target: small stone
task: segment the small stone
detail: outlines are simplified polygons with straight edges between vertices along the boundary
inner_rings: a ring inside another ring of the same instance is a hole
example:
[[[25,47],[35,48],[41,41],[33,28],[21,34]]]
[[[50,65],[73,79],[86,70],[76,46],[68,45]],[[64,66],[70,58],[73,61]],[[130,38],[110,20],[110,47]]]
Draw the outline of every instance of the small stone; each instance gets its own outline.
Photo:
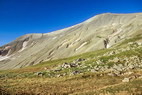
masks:
[[[85,61],[85,59],[81,58],[80,58],[76,60],[76,62]]]
[[[72,74],[75,75],[80,73],[80,71],[73,71]]]
[[[117,75],[113,73],[109,73],[106,75],[110,76],[114,76],[113,77]]]
[[[59,72],[63,69],[59,68],[61,69],[56,69],[53,71],[58,72]]]
[[[55,77],[60,77],[61,75],[60,74]]]
[[[117,54],[115,53],[117,52],[113,51],[108,54],[111,55]]]
[[[116,62],[115,63],[119,61],[119,59],[120,58],[116,57],[112,60],[112,62]]]
[[[140,47],[142,44],[141,42],[137,42],[137,43]]]
[[[36,72],[35,75],[39,76],[43,76],[44,75],[43,72]]]
[[[142,79],[142,75],[137,78]]]
[[[100,76],[104,76],[104,74],[100,74]]]
[[[61,67],[64,68],[70,68],[70,64],[65,62]]]
[[[100,64],[105,64],[101,61],[99,60],[95,62],[99,65]]]
[[[131,80],[129,78],[125,78],[121,81],[124,82],[129,82]]]
[[[78,67],[78,64],[76,63],[70,63],[70,67]]]
[[[129,42],[128,45],[133,45],[135,43],[133,42]]]
[[[114,71],[114,74],[118,76],[122,75],[121,74],[121,72],[119,71]]]
[[[44,67],[44,70],[48,70],[48,68],[46,67]]]
[[[124,75],[130,75],[134,73],[132,72],[128,72],[124,73]]]

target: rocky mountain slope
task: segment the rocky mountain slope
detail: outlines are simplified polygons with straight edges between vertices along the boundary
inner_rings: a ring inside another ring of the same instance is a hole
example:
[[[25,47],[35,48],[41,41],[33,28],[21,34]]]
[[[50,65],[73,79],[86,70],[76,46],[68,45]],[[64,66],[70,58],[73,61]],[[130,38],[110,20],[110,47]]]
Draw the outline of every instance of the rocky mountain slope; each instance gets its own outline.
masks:
[[[8,70],[1,70],[0,73],[0,95],[56,95],[142,95],[142,32],[140,31],[138,32],[141,34],[136,35],[117,44],[110,48],[93,51],[85,53],[79,55],[61,59],[43,62],[39,64],[32,66],[30,66],[23,68]]]
[[[40,34],[28,34],[16,39],[16,40],[8,44],[1,47],[0,48],[0,70],[7,69],[21,68],[26,66],[38,64],[49,60],[58,59],[72,56],[87,52],[88,52],[105,48],[109,48],[113,47],[117,45],[123,41],[134,37],[137,35],[141,35],[142,31],[142,13],[128,14],[115,14],[108,13],[104,14],[101,14],[91,18],[85,21],[84,22],[71,27],[56,31],[50,33]],[[141,43],[141,40],[139,40],[138,43]]]

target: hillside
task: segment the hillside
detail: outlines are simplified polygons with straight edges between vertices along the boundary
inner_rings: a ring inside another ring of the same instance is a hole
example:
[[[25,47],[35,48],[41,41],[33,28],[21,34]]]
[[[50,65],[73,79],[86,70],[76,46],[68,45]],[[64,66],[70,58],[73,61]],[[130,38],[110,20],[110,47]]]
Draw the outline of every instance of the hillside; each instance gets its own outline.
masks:
[[[142,31],[138,31],[138,35],[134,35],[130,38],[123,41],[118,44],[116,44],[112,47],[105,49],[98,50],[67,58],[43,62],[39,64],[36,65],[23,68],[11,70],[6,70],[0,71],[0,94],[3,95],[141,95],[142,93],[142,83],[141,85],[142,79]]]
[[[117,14],[107,13],[105,14],[101,14],[93,17],[79,24],[60,30],[49,33],[41,34],[28,34],[16,39],[16,40],[1,47],[0,48],[0,70],[4,70],[11,69],[21,68],[38,64],[51,60],[66,58],[93,51],[112,47],[120,43],[126,39],[128,39],[136,36],[137,35],[141,34],[142,26],[142,13],[126,14]]]

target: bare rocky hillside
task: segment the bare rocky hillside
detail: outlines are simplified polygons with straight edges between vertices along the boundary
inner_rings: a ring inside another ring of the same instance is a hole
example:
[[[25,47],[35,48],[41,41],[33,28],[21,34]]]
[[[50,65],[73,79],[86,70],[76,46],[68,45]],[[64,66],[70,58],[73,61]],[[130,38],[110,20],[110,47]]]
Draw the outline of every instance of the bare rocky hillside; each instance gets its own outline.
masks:
[[[133,38],[133,37],[137,35],[141,35],[142,31],[142,13],[128,14],[117,14],[107,13],[105,14],[101,14],[93,17],[79,24],[75,25],[71,27],[56,31],[50,33],[40,34],[28,34],[16,39],[16,40],[12,42],[1,47],[0,48],[0,68],[1,70],[8,69],[20,68],[41,63],[45,61],[56,59],[64,58],[76,55],[83,53],[97,50],[105,48],[110,48],[114,47],[118,44],[127,39]],[[139,40],[138,43],[142,43],[142,40]]]

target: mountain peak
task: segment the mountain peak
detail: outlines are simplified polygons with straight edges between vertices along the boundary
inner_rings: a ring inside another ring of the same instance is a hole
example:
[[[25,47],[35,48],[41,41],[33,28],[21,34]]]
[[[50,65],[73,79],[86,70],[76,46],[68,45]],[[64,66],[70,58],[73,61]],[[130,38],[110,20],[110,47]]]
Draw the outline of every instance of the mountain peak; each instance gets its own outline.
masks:
[[[8,44],[1,47],[0,50],[0,69],[9,69],[25,67],[26,66],[38,64],[45,61],[68,57],[76,55],[83,53],[97,50],[106,48],[110,48],[127,39],[134,36],[134,35],[139,34],[142,29],[142,20],[141,22],[142,15],[141,13],[123,14],[106,13],[98,15],[97,15],[79,24],[63,29],[59,30],[49,33],[28,34],[16,39],[16,40]]]

